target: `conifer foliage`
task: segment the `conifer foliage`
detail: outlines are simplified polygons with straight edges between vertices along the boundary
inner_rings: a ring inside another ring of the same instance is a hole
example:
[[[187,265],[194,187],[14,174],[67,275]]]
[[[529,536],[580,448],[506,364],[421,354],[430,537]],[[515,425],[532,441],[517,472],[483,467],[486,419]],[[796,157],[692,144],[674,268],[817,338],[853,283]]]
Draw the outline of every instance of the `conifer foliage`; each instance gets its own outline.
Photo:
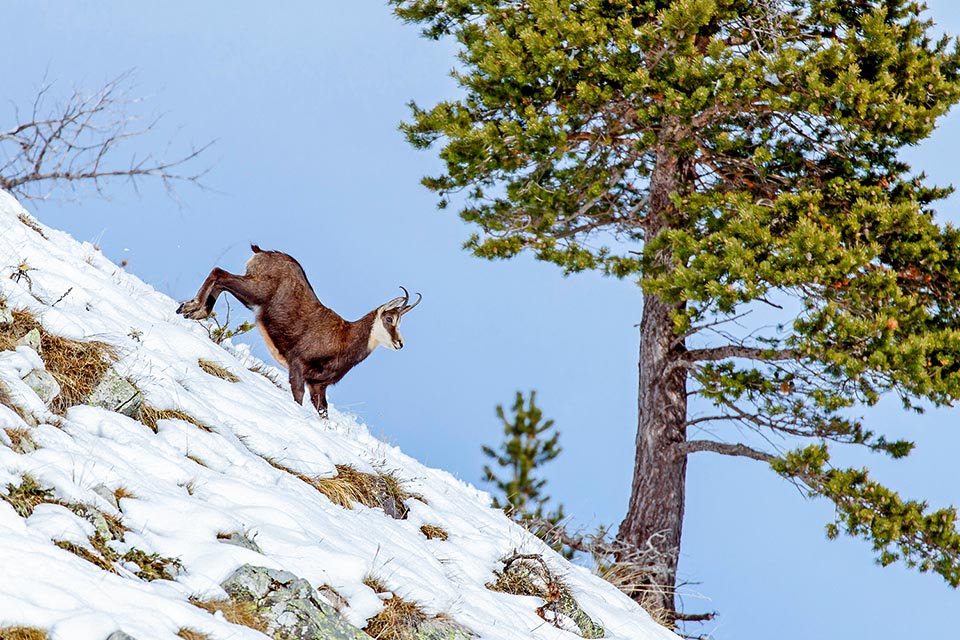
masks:
[[[544,511],[550,497],[541,493],[548,480],[537,476],[541,466],[557,457],[562,451],[559,442],[560,433],[556,430],[552,419],[543,420],[542,410],[536,406],[536,392],[531,390],[528,402],[518,390],[509,419],[502,405],[497,405],[496,413],[503,425],[504,438],[497,451],[487,445],[482,448],[484,454],[495,462],[496,466],[507,472],[503,477],[499,476],[490,465],[484,465],[484,480],[495,484],[502,493],[503,499],[495,495],[492,506],[504,509],[507,513],[518,520],[531,519],[557,524],[564,518],[563,506],[559,505],[555,511]]]
[[[526,250],[570,273],[590,269],[637,282],[642,299],[638,427],[634,482],[619,540],[641,548],[656,548],[666,560],[651,582],[666,588],[654,606],[672,608],[681,535],[687,457],[699,451],[741,456],[769,463],[777,473],[836,503],[837,517],[828,534],[848,533],[871,542],[882,565],[899,559],[960,584],[960,538],[953,509],[930,511],[924,503],[905,501],[860,470],[831,468],[831,447],[857,445],[897,458],[909,454],[911,442],[889,440],[869,428],[863,410],[891,394],[908,409],[949,404],[960,397],[960,231],[935,219],[933,205],[950,191],[930,184],[899,158],[898,151],[931,135],[938,118],[960,99],[960,58],[955,40],[937,36],[921,2],[898,0],[392,0],[396,13],[432,38],[454,38],[459,44],[459,64],[453,73],[464,95],[428,108],[412,104],[412,119],[401,128],[415,147],[439,146],[445,170],[423,181],[477,230],[466,244],[480,258],[508,258]],[[689,439],[695,425],[712,437]]]

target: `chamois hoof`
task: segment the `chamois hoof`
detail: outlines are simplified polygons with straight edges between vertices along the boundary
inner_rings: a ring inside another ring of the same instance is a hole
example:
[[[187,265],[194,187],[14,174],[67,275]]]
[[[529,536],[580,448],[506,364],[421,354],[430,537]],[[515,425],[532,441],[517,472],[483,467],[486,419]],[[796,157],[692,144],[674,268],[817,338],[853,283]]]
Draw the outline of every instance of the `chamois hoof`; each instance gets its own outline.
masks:
[[[177,310],[177,313],[191,319],[197,320],[206,319],[208,315],[202,305],[195,300],[189,300],[180,304]]]

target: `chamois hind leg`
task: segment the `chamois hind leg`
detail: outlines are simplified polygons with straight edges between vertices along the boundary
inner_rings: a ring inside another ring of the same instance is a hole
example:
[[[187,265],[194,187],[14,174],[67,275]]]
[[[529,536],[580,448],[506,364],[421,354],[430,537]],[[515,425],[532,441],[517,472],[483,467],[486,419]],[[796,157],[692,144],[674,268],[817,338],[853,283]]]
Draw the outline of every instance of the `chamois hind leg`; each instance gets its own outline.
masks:
[[[310,382],[308,384],[310,392],[311,400],[314,406],[317,410],[321,418],[328,418],[328,405],[326,397],[326,389],[328,385],[324,383]]]
[[[176,311],[191,319],[204,319],[209,317],[220,294],[225,291],[232,294],[243,304],[249,308],[262,304],[262,296],[259,291],[259,287],[251,280],[244,276],[237,276],[217,267],[212,270],[193,300],[183,302]]]

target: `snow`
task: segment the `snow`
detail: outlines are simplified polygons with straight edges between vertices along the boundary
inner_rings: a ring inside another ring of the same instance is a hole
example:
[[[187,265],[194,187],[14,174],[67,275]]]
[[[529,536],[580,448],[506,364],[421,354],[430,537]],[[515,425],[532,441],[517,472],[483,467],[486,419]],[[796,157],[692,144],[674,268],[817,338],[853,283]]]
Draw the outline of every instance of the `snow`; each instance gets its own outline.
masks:
[[[489,496],[442,471],[428,468],[371,435],[354,417],[331,406],[329,420],[320,420],[313,408],[296,406],[290,394],[248,367],[271,368],[253,357],[246,345],[217,346],[200,324],[176,315],[177,304],[105,258],[94,246],[39,224],[46,239],[18,219],[29,214],[10,196],[0,190],[0,297],[10,309],[28,309],[49,333],[77,340],[107,342],[117,350],[119,373],[135,382],[151,407],[181,410],[213,429],[211,433],[178,419],[159,420],[157,433],[125,415],[92,406],[72,406],[63,417],[53,415],[20,377],[43,363],[29,346],[0,353],[0,379],[17,405],[27,408],[40,425],[28,429],[38,449],[22,455],[14,451],[4,430],[29,428],[18,414],[0,404],[0,493],[28,473],[63,502],[87,504],[121,519],[129,531],[116,550],[137,549],[179,559],[183,568],[175,580],[144,581],[125,569],[114,575],[53,544],[56,539],[89,547],[92,524],[61,505],[41,504],[25,519],[0,500],[0,625],[29,625],[47,629],[54,640],[101,640],[118,629],[139,639],[173,640],[179,628],[190,627],[219,640],[267,637],[190,605],[189,597],[225,598],[219,584],[243,563],[287,570],[319,587],[328,584],[346,599],[345,616],[359,628],[382,608],[382,599],[362,581],[371,574],[404,600],[417,601],[428,613],[445,613],[486,640],[579,638],[547,623],[536,614],[540,599],[494,592],[484,587],[513,552],[539,553],[563,579],[587,613],[606,628],[606,638],[646,640],[676,638],[615,588],[565,560],[489,505]],[[267,462],[267,458],[306,476],[336,476],[336,464],[347,464],[366,472],[390,472],[426,501],[408,500],[409,517],[396,521],[380,510],[357,505],[351,510],[335,505],[308,484]],[[256,542],[264,554],[217,540],[217,533],[239,531]],[[235,384],[209,375],[198,366],[198,358],[218,363],[241,379]],[[438,525],[450,534],[448,541],[429,540],[419,531],[422,524]],[[107,498],[120,487],[128,494],[117,503]],[[25,277],[12,277],[23,262],[30,267]]]

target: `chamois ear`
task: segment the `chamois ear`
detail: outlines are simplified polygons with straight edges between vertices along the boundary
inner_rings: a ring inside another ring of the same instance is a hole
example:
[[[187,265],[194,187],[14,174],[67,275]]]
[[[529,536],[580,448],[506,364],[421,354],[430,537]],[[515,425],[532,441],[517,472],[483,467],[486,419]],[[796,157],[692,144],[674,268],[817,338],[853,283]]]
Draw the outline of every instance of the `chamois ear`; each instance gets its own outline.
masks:
[[[377,310],[380,311],[385,311],[393,309],[401,305],[404,301],[404,297],[398,297],[389,301],[379,306]]]

